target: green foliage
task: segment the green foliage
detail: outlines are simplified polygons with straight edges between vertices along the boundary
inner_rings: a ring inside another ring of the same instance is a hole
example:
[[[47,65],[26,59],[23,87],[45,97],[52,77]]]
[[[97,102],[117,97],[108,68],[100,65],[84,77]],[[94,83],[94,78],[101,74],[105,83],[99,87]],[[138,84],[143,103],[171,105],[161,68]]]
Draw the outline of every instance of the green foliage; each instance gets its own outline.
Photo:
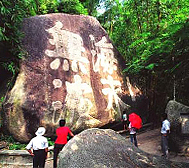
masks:
[[[2,135],[0,139],[1,141],[5,141],[6,142],[8,146],[6,147],[10,150],[25,150],[26,144],[22,144],[18,142],[16,142],[12,136],[4,136]]]
[[[59,11],[57,9],[58,5],[58,1],[56,0],[27,0],[27,1],[30,6],[28,6],[29,12],[30,10],[30,15],[33,16],[37,15],[51,13],[55,13]]]
[[[88,13],[87,14],[87,9],[85,9],[81,3],[80,4],[79,0],[60,0],[58,8],[59,13],[60,12],[72,14],[82,14],[87,15]]]
[[[9,62],[3,63],[2,62],[3,67],[9,71],[14,75],[16,74],[16,73],[19,69],[18,68],[12,60],[9,64]]]
[[[30,15],[29,5],[29,1],[18,1],[20,0],[10,1],[2,0],[0,3],[0,19],[1,17],[0,24],[0,52],[1,50],[0,59],[0,66],[11,71],[13,76],[18,72],[19,59],[22,57],[22,49],[20,43],[20,41],[23,36],[19,29],[23,18],[26,17]]]
[[[97,16],[98,12],[97,10],[100,6],[102,0],[82,0],[79,2],[81,2],[83,6],[87,9],[88,14],[93,16]]]
[[[15,143],[9,144],[8,149],[11,150],[25,150],[26,148],[25,149],[26,145],[27,144],[23,144],[16,142],[18,143]]]
[[[5,98],[6,97],[1,97],[0,101],[0,105],[1,105]]]
[[[51,140],[51,138],[47,138],[48,142],[49,147],[50,146],[54,146],[54,141]]]
[[[145,68],[149,70],[153,70],[154,68],[157,64],[152,63],[148,65],[145,67]]]
[[[106,12],[98,18],[101,23],[105,28],[108,32],[111,38],[121,53],[124,57],[127,63],[127,68],[123,71],[128,73],[133,74],[139,73],[145,71],[151,71],[155,69],[160,65],[160,66],[172,57],[172,53],[174,49],[176,42],[174,36],[184,25],[187,19],[187,13],[189,13],[189,2],[183,0],[179,1],[175,0],[153,0],[151,1],[147,0],[141,1],[133,0],[123,1],[123,4],[119,1],[106,0],[105,3]]]
[[[56,0],[25,0],[21,1],[19,0],[9,1],[5,0],[1,0],[0,3],[0,19],[1,17],[0,24],[0,67],[12,73],[13,79],[19,71],[19,60],[25,55],[26,55],[22,48],[21,44],[21,40],[23,36],[22,32],[20,30],[21,25],[23,18],[26,18],[32,16],[43,14],[59,12],[63,12],[73,14],[87,14],[87,11],[79,1],[80,0],[60,0],[62,1]]]
[[[7,148],[10,150],[25,150],[26,149],[26,145],[28,144],[23,144],[16,141],[14,139],[12,136],[6,136],[2,135],[0,139],[0,141],[5,141],[7,144]],[[54,141],[50,141],[52,140],[50,138],[46,138],[48,139],[48,144],[49,146],[53,146],[54,145]]]
[[[105,0],[105,5],[106,9],[105,13],[99,16],[98,19],[108,33],[113,42],[126,61],[126,67],[123,72],[132,79],[131,82],[137,84],[139,88],[144,88],[142,89],[150,101],[149,105],[150,115],[152,119],[156,118],[156,115],[162,113],[165,109],[166,104],[168,100],[173,99],[173,88],[174,82],[176,89],[176,100],[189,106],[189,93],[187,88],[189,79],[189,22],[189,0],[141,0],[143,1],[135,0],[119,1]]]

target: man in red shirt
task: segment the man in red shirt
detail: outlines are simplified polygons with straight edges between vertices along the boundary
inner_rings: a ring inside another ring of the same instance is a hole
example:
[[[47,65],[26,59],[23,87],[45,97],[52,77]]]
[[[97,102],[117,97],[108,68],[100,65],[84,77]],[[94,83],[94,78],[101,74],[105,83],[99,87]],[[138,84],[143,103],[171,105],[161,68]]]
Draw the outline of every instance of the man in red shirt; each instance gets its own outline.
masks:
[[[66,127],[65,125],[66,121],[63,119],[62,118],[59,122],[60,127],[56,129],[56,132],[57,138],[55,142],[54,149],[54,156],[53,161],[54,159],[53,166],[55,168],[57,168],[57,158],[59,153],[67,142],[67,137],[69,132],[69,135],[73,137],[74,135],[69,128],[70,127]]]

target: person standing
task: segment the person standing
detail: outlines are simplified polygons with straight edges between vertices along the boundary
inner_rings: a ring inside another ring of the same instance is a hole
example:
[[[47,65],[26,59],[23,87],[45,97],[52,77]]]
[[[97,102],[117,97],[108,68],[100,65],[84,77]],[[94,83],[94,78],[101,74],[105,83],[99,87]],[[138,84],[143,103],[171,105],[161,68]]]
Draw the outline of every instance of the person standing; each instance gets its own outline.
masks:
[[[33,168],[44,168],[48,150],[48,143],[47,138],[43,136],[45,132],[46,131],[44,127],[39,127],[37,131],[36,132],[35,131],[36,137],[32,138],[29,143],[26,147],[27,151],[33,156]],[[32,151],[33,149],[33,153]]]
[[[166,113],[161,119],[162,119],[161,135],[161,143],[162,151],[163,155],[161,156],[165,156],[163,157],[168,158],[168,136],[170,132],[170,123],[167,118],[167,117]]]
[[[123,113],[122,119],[123,125],[123,129],[126,130],[127,126],[127,115],[125,111]]]
[[[68,134],[73,137],[74,135],[69,128],[70,127],[67,127],[65,126],[66,122],[64,119],[62,119],[59,121],[59,125],[60,127],[56,129],[56,132],[57,138],[55,142],[54,149],[53,164],[53,168],[57,168],[57,158],[59,153],[63,148],[64,146],[67,142],[67,138]]]
[[[130,137],[131,143],[135,142],[134,143],[134,144],[137,148],[138,146],[137,142],[136,131],[137,129],[136,128],[132,126],[131,122],[130,121],[129,125],[128,129],[129,127]]]

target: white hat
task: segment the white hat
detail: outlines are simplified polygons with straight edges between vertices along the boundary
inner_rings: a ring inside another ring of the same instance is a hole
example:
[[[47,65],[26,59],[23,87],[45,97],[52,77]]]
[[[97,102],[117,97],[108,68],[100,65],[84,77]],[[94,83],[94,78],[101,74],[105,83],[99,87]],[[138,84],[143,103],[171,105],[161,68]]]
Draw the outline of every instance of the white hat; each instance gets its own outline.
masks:
[[[44,127],[39,127],[37,131],[34,133],[37,135],[42,135],[40,136],[44,135],[45,131],[46,131]]]

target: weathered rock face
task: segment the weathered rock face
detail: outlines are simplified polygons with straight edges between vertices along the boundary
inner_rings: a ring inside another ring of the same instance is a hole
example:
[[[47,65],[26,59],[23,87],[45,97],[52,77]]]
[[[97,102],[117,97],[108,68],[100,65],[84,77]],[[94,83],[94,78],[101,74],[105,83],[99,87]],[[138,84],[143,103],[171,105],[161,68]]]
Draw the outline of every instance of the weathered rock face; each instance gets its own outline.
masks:
[[[50,14],[46,15],[32,17],[24,20],[23,29],[25,36],[23,40],[23,48],[27,51],[27,55],[21,63],[21,69],[14,86],[9,95],[4,108],[6,112],[5,120],[5,124],[10,133],[19,141],[28,141],[34,133],[39,125],[45,126],[47,130],[47,136],[52,136],[60,118],[65,118],[69,127],[74,131],[80,131],[89,128],[102,126],[110,122],[120,119],[121,112],[128,107],[127,102],[124,102],[124,96],[130,96],[129,91],[133,90],[132,98],[139,90],[129,85],[129,89],[124,84],[124,80],[121,74],[122,69],[125,64],[121,56],[116,50],[110,41],[107,34],[95,18],[87,16],[81,16],[62,14]]]
[[[171,125],[171,131],[169,140],[170,142],[170,147],[172,151],[179,152],[186,154],[189,147],[189,107],[175,101],[169,101],[166,108],[166,112]]]
[[[165,167],[185,167],[189,166],[189,164],[181,163],[175,163],[157,156],[150,155],[144,152],[137,148],[133,145],[131,145],[130,141],[126,139],[112,130],[108,129],[98,129],[94,128],[90,129],[84,131],[77,135],[68,142],[60,153],[60,159],[58,165],[59,168],[100,168],[129,168],[140,167],[140,168],[153,167],[160,168]]]

